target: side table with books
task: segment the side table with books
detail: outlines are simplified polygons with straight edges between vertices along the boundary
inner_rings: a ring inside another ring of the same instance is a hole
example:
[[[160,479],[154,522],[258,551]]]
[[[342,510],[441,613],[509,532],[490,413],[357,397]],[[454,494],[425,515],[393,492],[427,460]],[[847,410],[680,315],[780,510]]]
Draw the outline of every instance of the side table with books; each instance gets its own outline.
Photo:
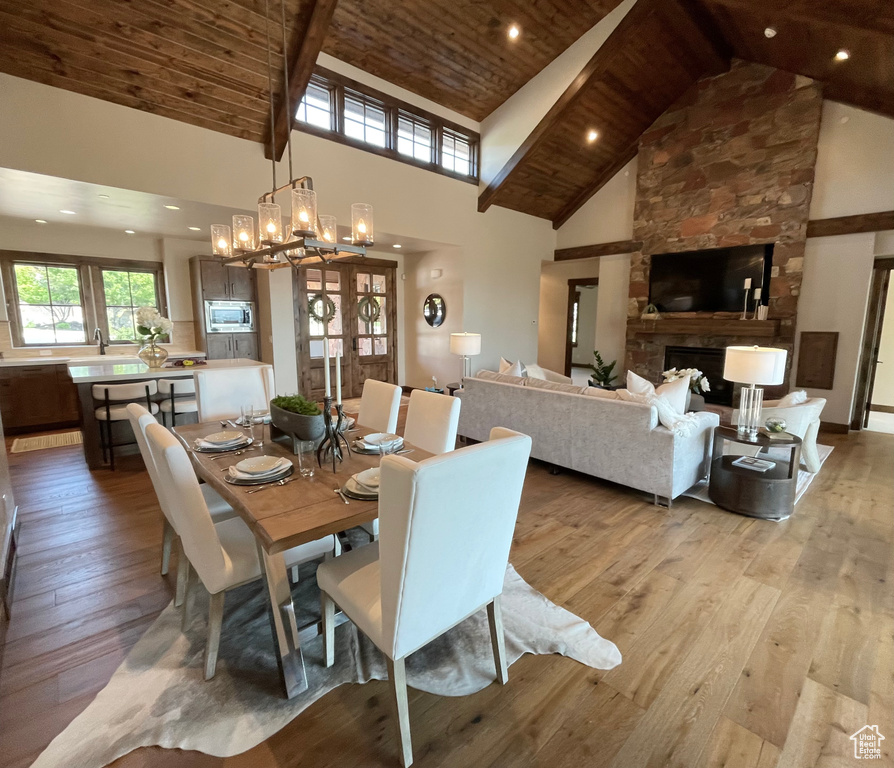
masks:
[[[800,460],[801,438],[789,433],[770,433],[762,429],[753,440],[739,436],[736,427],[717,426],[714,430],[712,455],[708,490],[710,499],[720,507],[741,514],[764,519],[781,520],[788,518],[793,512]],[[761,454],[753,457],[734,452],[736,446],[747,446],[761,449]],[[790,448],[788,459],[766,454],[767,448]]]

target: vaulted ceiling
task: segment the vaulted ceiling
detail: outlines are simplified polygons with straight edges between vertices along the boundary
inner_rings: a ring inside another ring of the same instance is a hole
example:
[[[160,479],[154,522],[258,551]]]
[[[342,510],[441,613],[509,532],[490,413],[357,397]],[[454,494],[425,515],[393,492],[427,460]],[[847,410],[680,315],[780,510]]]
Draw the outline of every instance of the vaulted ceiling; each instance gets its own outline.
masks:
[[[613,0],[282,0],[287,29],[285,45],[280,34],[280,0],[0,0],[0,71],[270,145],[266,16],[271,17],[272,77],[276,106],[275,152],[279,155],[289,126],[283,98],[284,64],[289,68],[292,103],[301,95],[320,50],[477,120],[483,119],[619,4]],[[562,223],[635,155],[639,137],[660,114],[703,75],[724,71],[733,56],[821,79],[826,97],[894,117],[894,3],[889,0],[640,0],[481,196],[479,210],[497,204]],[[505,31],[515,22],[523,34],[510,42]],[[847,62],[833,60],[840,47],[851,51]],[[600,132],[597,142],[585,141],[591,129]],[[771,40],[763,35],[768,25],[778,32]]]

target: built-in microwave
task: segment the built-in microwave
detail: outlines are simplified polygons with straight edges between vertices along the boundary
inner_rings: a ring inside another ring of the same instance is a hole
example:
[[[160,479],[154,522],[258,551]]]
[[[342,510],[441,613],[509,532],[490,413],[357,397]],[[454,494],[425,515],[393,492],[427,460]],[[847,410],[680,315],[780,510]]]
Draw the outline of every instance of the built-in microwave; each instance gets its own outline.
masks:
[[[247,332],[255,331],[255,308],[253,302],[229,301],[205,301],[206,333]]]

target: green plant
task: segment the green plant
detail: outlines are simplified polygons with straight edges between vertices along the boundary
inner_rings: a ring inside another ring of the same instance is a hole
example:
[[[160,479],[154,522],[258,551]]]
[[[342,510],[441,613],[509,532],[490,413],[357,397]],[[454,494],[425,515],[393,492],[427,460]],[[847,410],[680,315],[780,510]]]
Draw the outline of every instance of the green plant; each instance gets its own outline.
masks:
[[[284,410],[301,415],[310,416],[320,415],[322,412],[316,403],[308,400],[299,394],[284,396],[277,396],[271,400],[271,404],[276,406]]]
[[[609,364],[606,364],[598,351],[594,350],[595,363],[591,367],[594,372],[592,378],[593,382],[599,386],[605,387],[609,387],[617,377],[613,372],[615,366],[617,362],[616,359]]]

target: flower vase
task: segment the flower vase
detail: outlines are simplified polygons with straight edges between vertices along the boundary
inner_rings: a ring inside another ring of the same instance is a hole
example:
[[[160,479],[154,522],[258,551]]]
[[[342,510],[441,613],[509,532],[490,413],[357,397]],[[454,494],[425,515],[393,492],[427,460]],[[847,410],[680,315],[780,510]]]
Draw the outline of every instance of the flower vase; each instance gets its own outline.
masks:
[[[138,357],[150,368],[156,369],[161,368],[168,357],[168,352],[160,346],[153,340],[148,340],[141,348],[138,353]]]

